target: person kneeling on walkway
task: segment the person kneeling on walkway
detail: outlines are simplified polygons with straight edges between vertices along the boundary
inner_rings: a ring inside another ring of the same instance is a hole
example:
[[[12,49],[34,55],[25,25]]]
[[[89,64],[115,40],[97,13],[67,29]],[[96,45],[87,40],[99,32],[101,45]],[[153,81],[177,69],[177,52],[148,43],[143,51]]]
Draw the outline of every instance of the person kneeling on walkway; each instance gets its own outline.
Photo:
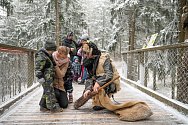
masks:
[[[40,105],[40,109],[41,111],[45,111],[60,112],[64,110],[61,108],[60,107],[55,96],[55,94],[53,84],[55,71],[54,70],[55,63],[53,63],[52,53],[56,50],[56,46],[54,42],[51,42],[50,38],[47,37],[43,48],[38,51],[35,56],[36,60],[35,61],[35,69],[36,77],[38,78],[38,82],[42,85],[43,89],[43,94],[39,104]]]
[[[75,106],[74,104],[75,109],[79,109],[79,104],[82,104],[82,102],[79,102],[79,100],[84,102],[83,97],[87,99],[87,97],[90,97],[91,93],[95,93],[97,94],[93,94],[92,101],[94,111],[95,110],[100,110],[104,109],[104,108],[114,112],[114,113],[119,115],[119,119],[121,120],[130,121],[134,121],[146,119],[152,115],[152,112],[148,105],[144,102],[140,101],[130,101],[118,104],[114,104],[111,100],[110,97],[115,93],[120,90],[120,83],[119,74],[116,69],[111,60],[109,54],[105,53],[102,53],[97,55],[96,56],[94,50],[90,56],[89,57],[90,49],[87,49],[89,50],[85,52],[86,56],[86,57],[83,62],[84,65],[87,69],[89,73],[90,77],[86,80],[85,85],[85,89],[82,97],[75,101]],[[107,83],[111,81],[111,85]],[[108,85],[106,86],[103,88],[104,85]]]
[[[53,54],[53,58],[56,64],[55,69],[55,73],[54,84],[55,94],[59,104],[61,108],[67,108],[68,104],[68,100],[67,95],[65,84],[64,77],[66,76],[65,74],[70,71],[68,71],[68,67],[70,64],[70,59],[68,58],[69,48],[65,46],[59,46],[57,50]]]
[[[94,91],[94,92],[98,92],[99,87],[103,86],[106,83],[111,80],[115,77],[119,76],[119,74],[116,69],[114,65],[112,65],[111,60],[108,53],[100,53],[98,52],[96,56],[95,53],[92,53],[92,55],[89,55],[89,50],[85,52],[85,58],[83,62],[84,65],[87,69],[89,74],[89,78],[86,80],[85,85],[85,89],[84,96],[87,96],[89,92]],[[108,96],[111,97],[111,95],[115,93],[120,90],[120,81],[121,80],[117,79],[105,88],[105,91]],[[92,98],[93,100],[92,102],[94,111],[95,110],[99,110],[104,109],[103,105],[101,105],[98,95],[97,95]]]

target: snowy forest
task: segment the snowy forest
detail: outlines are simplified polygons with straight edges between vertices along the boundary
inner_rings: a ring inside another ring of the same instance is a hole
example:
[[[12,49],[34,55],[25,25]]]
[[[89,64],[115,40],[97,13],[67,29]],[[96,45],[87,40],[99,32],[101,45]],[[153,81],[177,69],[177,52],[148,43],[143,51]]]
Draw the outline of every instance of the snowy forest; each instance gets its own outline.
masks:
[[[0,45],[10,45],[35,50],[40,49],[43,45],[44,39],[48,36],[52,37],[58,46],[69,31],[74,32],[74,40],[77,42],[82,35],[87,34],[94,43],[102,50],[108,51],[114,57],[124,61],[122,70],[124,76],[127,78],[143,84],[147,87],[164,94],[171,98],[179,100],[182,102],[188,103],[188,98],[187,94],[188,90],[187,81],[187,69],[188,52],[186,49],[187,45],[181,46],[183,45],[172,46],[179,43],[184,43],[186,29],[183,29],[182,24],[182,8],[187,4],[187,0],[170,0],[168,1],[160,0],[83,0],[0,0]],[[26,79],[23,82],[27,81],[27,73],[21,74],[20,67],[25,65],[27,70],[28,66],[22,63],[28,60],[28,55],[18,55],[15,59],[13,55],[1,52],[2,64],[1,62],[0,67],[5,67],[8,61],[13,68],[15,68],[15,62],[19,64],[14,76],[19,75],[19,80]],[[0,78],[6,80],[1,74],[5,74],[1,69]],[[140,49],[146,49],[149,48],[153,48],[145,51]],[[7,70],[7,74],[12,73]],[[153,49],[155,47],[160,47],[157,49]],[[131,50],[135,50],[131,54]],[[21,56],[24,61],[22,61]]]
[[[181,11],[181,1],[175,0],[166,1],[160,0],[147,0],[143,1],[137,0],[66,0],[62,1],[59,1],[60,11],[59,17],[60,21],[60,39],[66,36],[66,32],[73,31],[75,35],[75,40],[78,40],[79,37],[84,34],[88,34],[92,40],[102,49],[119,52],[133,49],[142,48],[144,44],[146,44],[151,35],[157,33],[157,40],[155,41],[155,45],[166,45],[180,42],[178,38],[179,32],[179,23]],[[45,37],[50,35],[55,38],[56,13],[55,2],[54,0],[1,0],[0,7],[0,37],[1,35],[0,43],[35,49],[40,48]]]

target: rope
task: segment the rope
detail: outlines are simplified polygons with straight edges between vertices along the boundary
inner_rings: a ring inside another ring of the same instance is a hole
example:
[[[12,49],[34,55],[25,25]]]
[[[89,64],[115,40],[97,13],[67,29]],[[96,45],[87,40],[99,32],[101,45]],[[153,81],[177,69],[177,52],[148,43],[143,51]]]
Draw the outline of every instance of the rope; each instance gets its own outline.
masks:
[[[112,95],[112,97],[113,101],[117,104],[121,104],[122,103],[118,102],[114,99],[114,95]]]

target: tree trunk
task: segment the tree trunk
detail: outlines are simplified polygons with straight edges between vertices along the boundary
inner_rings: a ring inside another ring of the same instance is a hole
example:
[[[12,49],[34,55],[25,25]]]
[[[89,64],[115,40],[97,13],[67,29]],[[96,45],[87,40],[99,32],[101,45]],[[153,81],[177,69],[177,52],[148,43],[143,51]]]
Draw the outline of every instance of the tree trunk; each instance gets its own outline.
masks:
[[[59,0],[55,0],[55,5],[56,19],[56,45],[59,46],[60,44],[60,29],[61,31],[60,26],[60,4]]]
[[[104,49],[104,38],[105,32],[104,34],[105,30],[104,32],[105,25],[104,22],[105,24],[104,20],[105,22],[105,17],[103,16],[105,16],[104,12],[104,8],[102,8],[102,23],[103,27],[102,40],[102,49]]]
[[[120,44],[120,59],[121,57],[122,48],[121,45],[122,47],[121,37],[120,36],[118,37]]]
[[[130,16],[129,20],[130,18],[129,23],[129,50],[134,50],[135,34],[135,27],[136,19],[135,20],[136,16],[135,12],[136,14],[135,10],[135,6],[133,10],[133,11],[130,12]]]
[[[178,10],[180,11],[179,14],[180,12],[179,21],[180,19],[179,24],[179,29],[180,33],[179,34],[179,40],[180,44],[182,42],[184,42],[185,34],[185,33],[182,27],[181,22],[181,16],[183,12],[182,8],[186,5],[186,0],[180,0],[179,5],[179,9]]]
[[[135,35],[135,6],[134,8],[131,12],[130,10],[129,21],[129,45],[128,50],[131,51],[129,50],[134,50],[134,43],[135,39],[134,41]],[[129,79],[133,80],[134,76],[133,74],[134,72],[132,67],[134,66],[133,62],[134,58],[134,54],[131,53],[131,57],[130,55],[127,56],[130,56],[130,59],[128,63],[128,71],[129,71],[128,75],[128,79]]]

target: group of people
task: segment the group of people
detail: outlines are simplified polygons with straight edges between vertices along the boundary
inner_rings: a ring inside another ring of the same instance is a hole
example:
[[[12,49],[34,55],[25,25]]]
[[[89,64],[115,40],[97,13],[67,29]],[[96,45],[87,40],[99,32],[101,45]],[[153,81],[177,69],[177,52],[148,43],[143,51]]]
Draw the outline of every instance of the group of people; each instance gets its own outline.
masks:
[[[92,42],[90,42],[88,36],[82,36],[78,43],[73,40],[73,32],[69,32],[64,40],[63,40],[61,45],[57,48],[55,43],[50,38],[46,38],[45,43],[43,48],[39,50],[36,54],[35,67],[36,76],[38,79],[38,83],[42,84],[43,90],[43,94],[39,104],[40,106],[40,110],[43,111],[59,112],[63,111],[63,109],[68,107],[68,104],[73,102],[73,88],[72,84],[73,80],[78,83],[78,78],[82,77],[81,78],[81,82],[78,84],[85,84],[85,90],[83,94],[85,96],[87,96],[89,92],[93,91],[98,92],[98,89],[113,78],[118,75],[117,71],[111,62],[109,55],[101,53],[97,46]],[[109,85],[104,89],[107,95],[109,96],[114,93],[120,90],[119,81],[120,80],[116,80]],[[93,101],[93,110],[100,110],[104,108],[97,100],[97,96]]]

